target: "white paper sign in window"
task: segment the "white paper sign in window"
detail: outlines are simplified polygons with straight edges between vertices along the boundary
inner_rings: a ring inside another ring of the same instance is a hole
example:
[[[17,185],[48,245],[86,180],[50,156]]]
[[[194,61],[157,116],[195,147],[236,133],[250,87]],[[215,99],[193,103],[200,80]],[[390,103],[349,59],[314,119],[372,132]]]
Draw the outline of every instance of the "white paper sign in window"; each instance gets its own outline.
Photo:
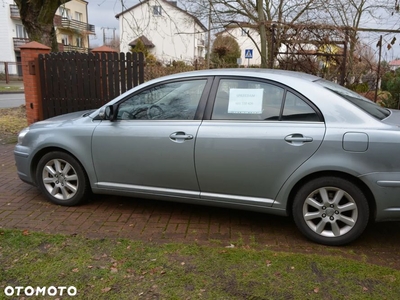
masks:
[[[229,94],[229,98],[228,113],[237,114],[262,114],[263,94],[263,89],[230,89]]]

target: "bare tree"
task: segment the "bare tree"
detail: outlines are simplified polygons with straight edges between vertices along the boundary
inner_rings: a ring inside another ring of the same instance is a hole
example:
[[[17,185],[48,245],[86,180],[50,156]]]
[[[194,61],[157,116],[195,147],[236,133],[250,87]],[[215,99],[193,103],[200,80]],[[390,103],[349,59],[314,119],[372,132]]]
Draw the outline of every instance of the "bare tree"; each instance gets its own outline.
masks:
[[[112,38],[107,40],[105,44],[105,45],[114,49],[118,51],[119,51],[120,43],[120,39],[118,35]]]
[[[360,45],[358,30],[362,25],[365,22],[373,20],[378,21],[382,18],[380,15],[384,14],[393,7],[386,0],[330,0],[324,3],[326,15],[330,17],[326,21],[338,27],[345,29],[347,28],[347,33],[349,40],[350,47],[349,51],[348,68],[348,76],[354,77],[357,55],[357,46]]]
[[[71,0],[15,0],[15,2],[19,8],[21,20],[26,30],[29,37],[32,41],[37,41],[52,48],[53,53],[58,51],[58,47],[54,25],[54,16],[59,6]]]
[[[305,22],[314,20],[318,11],[322,6],[319,0],[256,0],[203,0],[199,2],[196,0],[185,0],[187,9],[194,9],[193,14],[197,11],[208,12],[207,6],[211,8],[213,28],[230,24],[237,24],[239,27],[242,24],[247,24],[257,30],[260,35],[260,45],[256,44],[255,47],[259,52],[261,56],[261,67],[267,67],[268,63],[268,51],[278,52],[277,51],[291,24],[298,22]],[[272,31],[273,29],[272,24],[275,24],[274,33]]]

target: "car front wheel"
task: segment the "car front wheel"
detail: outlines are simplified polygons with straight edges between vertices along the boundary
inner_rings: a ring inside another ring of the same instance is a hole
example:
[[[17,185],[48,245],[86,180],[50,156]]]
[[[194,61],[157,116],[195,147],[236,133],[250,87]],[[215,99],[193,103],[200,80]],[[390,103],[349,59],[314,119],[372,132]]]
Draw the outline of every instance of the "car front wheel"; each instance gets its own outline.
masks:
[[[321,177],[308,182],[298,190],[293,203],[293,217],[297,226],[302,233],[312,241],[322,244],[335,246],[350,243],[360,236],[367,226],[369,218],[369,207],[368,202],[363,192],[354,184],[350,181],[336,177]]]
[[[83,201],[90,191],[87,177],[80,163],[72,156],[63,152],[56,151],[48,153],[41,158],[38,164],[36,174],[36,179],[39,187],[49,200],[56,204],[67,206],[75,205]]]

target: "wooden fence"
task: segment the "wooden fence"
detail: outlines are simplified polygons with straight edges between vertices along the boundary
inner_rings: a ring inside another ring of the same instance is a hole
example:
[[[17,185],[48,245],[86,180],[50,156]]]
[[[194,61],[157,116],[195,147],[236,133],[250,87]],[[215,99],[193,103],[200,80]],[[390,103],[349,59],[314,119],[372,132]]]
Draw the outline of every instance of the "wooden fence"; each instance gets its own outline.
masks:
[[[144,58],[143,53],[90,53],[65,52],[61,53],[52,53],[43,55],[39,55],[38,61],[40,86],[44,119],[66,113],[89,109],[97,108],[111,100],[127,90],[144,82]]]
[[[8,84],[12,81],[22,80],[22,65],[20,61],[14,62],[10,62],[0,61],[0,81],[5,81],[6,84]]]

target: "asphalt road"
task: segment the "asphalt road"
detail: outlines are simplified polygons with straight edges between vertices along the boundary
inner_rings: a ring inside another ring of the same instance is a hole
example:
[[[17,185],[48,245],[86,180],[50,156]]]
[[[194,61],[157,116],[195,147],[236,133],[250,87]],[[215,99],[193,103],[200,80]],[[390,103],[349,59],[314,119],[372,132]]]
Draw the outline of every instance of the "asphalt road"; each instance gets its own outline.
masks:
[[[0,94],[0,108],[6,108],[17,107],[21,105],[25,104],[25,97],[24,93],[3,93],[5,94]]]

